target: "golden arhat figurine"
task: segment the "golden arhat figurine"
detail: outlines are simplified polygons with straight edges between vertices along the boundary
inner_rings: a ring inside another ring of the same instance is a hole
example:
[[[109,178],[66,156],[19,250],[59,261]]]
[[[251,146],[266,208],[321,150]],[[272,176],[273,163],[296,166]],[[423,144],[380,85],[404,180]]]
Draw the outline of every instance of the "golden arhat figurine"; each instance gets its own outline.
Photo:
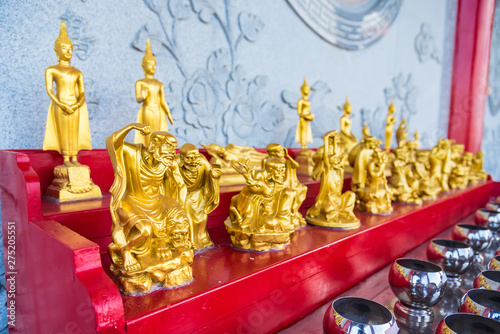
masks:
[[[413,166],[413,172],[414,182],[418,188],[418,195],[424,200],[431,200],[436,199],[437,195],[441,190],[441,187],[432,184],[430,178],[429,168],[430,164],[429,159],[430,151],[426,151],[422,150],[416,152],[416,160]]]
[[[341,127],[340,138],[341,142],[345,149],[347,154],[356,144],[357,146],[358,141],[354,135],[351,131],[351,126],[352,122],[350,118],[350,115],[352,111],[352,108],[348,97],[346,97],[346,101],[343,107],[344,115],[340,119],[340,129]]]
[[[152,132],[159,131],[168,131],[168,127],[167,118],[173,125],[173,120],[168,106],[165,99],[164,88],[163,84],[158,80],[153,77],[156,71],[156,60],[151,50],[150,42],[148,37],[145,54],[142,61],[142,67],[144,72],[145,78],[137,81],[135,87],[137,102],[142,104],[137,116],[137,123],[146,124],[151,127]],[[147,147],[149,143],[149,135],[143,135],[136,131],[134,143],[142,143]]]
[[[233,185],[241,185],[245,184],[245,180],[242,175],[237,172],[232,166],[232,163],[238,164],[239,162],[247,164],[251,168],[255,167],[260,169],[262,162],[267,156],[265,153],[259,152],[254,148],[246,146],[241,146],[229,143],[224,147],[217,144],[213,143],[208,145],[201,145],[211,157],[210,162],[212,164],[216,163],[220,166],[222,174],[220,181],[220,186]]]
[[[452,158],[451,145],[452,141],[448,139],[438,139],[438,145],[432,148],[429,157],[430,169],[430,185],[440,187],[442,191],[446,192],[450,190],[449,185],[449,176],[451,172],[453,166],[452,162]]]
[[[478,181],[487,180],[488,176],[488,175],[483,169],[483,156],[484,156],[483,152],[479,151],[479,152],[474,155],[473,154],[470,174],[471,172],[471,183],[475,183]]]
[[[451,189],[466,189],[469,183],[470,176],[470,171],[472,163],[473,155],[471,152],[466,152],[460,157],[452,158],[454,165],[451,171],[449,179],[449,185]],[[456,145],[452,145],[452,147]]]
[[[360,227],[360,222],[353,212],[356,200],[355,192],[347,191],[342,194],[343,183],[344,179],[344,167],[346,156],[344,149],[341,144],[341,136],[338,131],[334,130],[326,133],[323,137],[324,141],[324,145],[322,149],[323,156],[322,158],[319,176],[321,179],[320,189],[316,198],[314,205],[308,210],[306,219],[310,224],[327,227],[343,229],[352,229]]]
[[[221,175],[221,171],[220,164],[216,163],[210,165],[206,158],[201,154],[196,146],[187,142],[181,146],[178,157],[181,175],[187,188],[187,194],[184,207],[190,226],[190,240],[196,250],[212,246],[213,244],[207,231],[207,222],[208,214],[215,210],[219,204],[219,182]]]
[[[422,199],[418,196],[419,194],[417,184],[413,182],[414,178],[413,170],[413,166],[410,161],[410,152],[407,146],[404,146],[394,149],[395,158],[391,161],[391,173],[389,185],[390,185],[393,201],[405,203],[411,203],[419,205],[422,204]]]
[[[354,160],[353,175],[351,183],[351,188],[357,194],[358,208],[360,211],[364,211],[375,214],[387,214],[392,212],[391,197],[391,192],[387,184],[387,180],[385,175],[385,171],[387,162],[387,153],[379,148],[381,141],[373,137],[365,137],[362,141],[359,149]]]
[[[392,136],[394,127],[396,120],[395,116],[393,115],[395,111],[395,108],[393,99],[391,99],[391,102],[388,108],[388,114],[386,118],[385,135],[385,147],[386,151],[391,149],[392,141]]]
[[[299,210],[306,197],[307,191],[307,187],[300,183],[297,176],[297,169],[300,165],[288,154],[288,150],[280,144],[272,143],[266,146],[266,150],[269,158],[278,158],[285,163],[286,173],[284,187],[288,188],[294,192],[294,195],[292,209],[292,223],[295,229],[306,225],[306,222]],[[265,160],[262,161],[263,168],[265,168]]]
[[[190,233],[189,221],[183,208],[188,190],[183,180],[176,158],[175,150],[177,146],[177,139],[168,132],[159,131],[151,134],[151,127],[145,124],[133,123],[107,137],[106,146],[114,169],[115,179],[110,190],[111,194],[110,210],[112,218],[111,243],[108,247],[108,252],[111,258],[111,271],[116,277],[115,283],[126,294],[147,293],[153,286],[174,287],[186,284],[193,279],[191,265],[194,255],[189,237]],[[149,145],[126,143],[125,138],[132,129],[144,135],[150,135]]]
[[[45,75],[46,90],[51,100],[47,118],[43,150],[55,150],[63,155],[64,165],[56,166],[54,170],[55,179],[47,189],[45,194],[47,199],[62,202],[98,198],[102,197],[99,187],[93,183],[90,177],[90,168],[81,164],[76,160],[79,150],[92,150],[91,145],[88,114],[85,99],[84,81],[82,73],[77,69],[70,65],[73,49],[73,45],[67,34],[65,22],[62,20],[59,35],[55,42],[54,48],[59,64],[46,68]]]
[[[226,229],[229,233],[234,246],[242,249],[258,251],[267,251],[273,249],[282,249],[289,243],[295,229],[292,220],[293,201],[295,196],[294,191],[285,185],[286,163],[279,158],[270,157],[265,160],[263,170],[250,169],[245,163],[232,164],[234,168],[245,177],[246,184],[239,194],[232,197],[230,207],[230,216],[225,222]]]

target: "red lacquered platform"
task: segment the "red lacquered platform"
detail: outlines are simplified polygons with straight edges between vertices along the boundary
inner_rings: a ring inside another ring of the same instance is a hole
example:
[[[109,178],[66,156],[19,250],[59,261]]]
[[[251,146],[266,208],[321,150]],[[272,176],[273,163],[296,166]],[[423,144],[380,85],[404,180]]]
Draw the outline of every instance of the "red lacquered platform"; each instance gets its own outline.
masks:
[[[63,162],[57,153],[34,151],[0,151],[0,181],[4,243],[4,250],[8,249],[7,222],[14,222],[16,229],[16,248],[14,269],[8,269],[8,255],[5,251],[6,275],[13,272],[18,286],[14,300],[16,304],[16,326],[10,330],[33,333],[44,333],[73,331],[111,333],[188,333],[197,331],[201,333],[265,333],[279,330],[355,284],[485,204],[495,183],[488,181],[464,190],[441,195],[437,201],[426,203],[420,207],[410,205],[394,204],[394,212],[387,216],[375,216],[356,212],[362,224],[358,230],[344,231],[308,226],[295,233],[291,244],[283,251],[252,253],[233,248],[222,223],[227,218],[230,198],[239,191],[232,186],[222,190],[220,206],[209,216],[209,231],[215,246],[196,255],[193,266],[194,282],[186,286],[169,290],[158,290],[143,296],[121,296],[109,274],[109,261],[106,251],[110,238],[109,188],[113,180],[113,171],[106,151],[80,152],[79,161],[91,167],[93,181],[100,186],[105,195],[102,200],[57,205],[41,201],[41,196],[51,181],[53,167]],[[302,177],[309,190],[302,209],[304,213],[313,203],[320,183]],[[347,178],[345,188],[350,186]],[[292,156],[298,152],[291,150]]]

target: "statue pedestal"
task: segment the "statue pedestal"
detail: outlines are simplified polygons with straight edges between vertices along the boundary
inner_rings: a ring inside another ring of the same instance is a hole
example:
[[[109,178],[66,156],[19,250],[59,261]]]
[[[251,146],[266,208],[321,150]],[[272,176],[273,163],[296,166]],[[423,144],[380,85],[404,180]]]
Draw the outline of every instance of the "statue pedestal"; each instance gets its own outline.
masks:
[[[313,172],[314,166],[313,156],[315,152],[311,150],[302,150],[299,154],[299,155],[295,157],[296,162],[300,165],[297,169],[297,175],[304,175],[311,176]]]
[[[48,186],[43,199],[53,202],[63,203],[64,202],[76,201],[102,198],[102,194],[100,188],[96,185],[95,185],[90,177],[90,168],[84,165],[72,166],[59,165],[54,168],[54,178],[51,185]]]
[[[232,244],[236,247],[246,250],[258,251],[281,250],[285,248],[290,242],[290,240],[293,235],[294,231],[270,232],[261,233],[241,230],[240,228],[232,224],[231,220],[227,218],[224,223],[227,231],[230,235]]]

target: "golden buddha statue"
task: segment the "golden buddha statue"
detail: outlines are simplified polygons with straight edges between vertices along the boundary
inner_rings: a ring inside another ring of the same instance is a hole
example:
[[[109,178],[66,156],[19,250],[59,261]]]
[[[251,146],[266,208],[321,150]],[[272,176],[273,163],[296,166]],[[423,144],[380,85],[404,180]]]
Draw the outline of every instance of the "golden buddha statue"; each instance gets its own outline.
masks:
[[[279,158],[270,157],[265,160],[263,170],[250,169],[245,163],[232,164],[234,168],[245,178],[246,184],[239,194],[232,197],[230,207],[230,216],[225,222],[226,229],[230,235],[232,243],[235,247],[257,251],[265,251],[273,249],[283,249],[289,242],[295,228],[292,222],[292,211],[295,194],[293,190],[285,186],[286,164]]]
[[[393,99],[391,99],[391,103],[388,108],[388,114],[386,118],[385,135],[385,147],[386,151],[391,149],[393,131],[396,120],[395,116],[393,115],[395,111],[395,107],[393,101]]]
[[[404,116],[398,127],[396,131],[396,133],[397,147],[401,147],[406,146],[406,140],[408,136],[407,126],[405,117]]]
[[[363,125],[362,132],[363,138],[369,137],[371,134],[370,128],[368,126],[366,122],[364,122]]]
[[[251,168],[255,167],[259,169],[263,161],[267,156],[265,153],[259,152],[254,148],[246,146],[240,146],[232,144],[228,144],[224,147],[214,143],[207,145],[200,145],[207,150],[208,154],[212,157],[210,161],[211,165],[215,163],[220,165],[222,174],[220,181],[220,185],[224,186],[227,185],[234,185],[245,184],[245,180],[232,166],[232,164],[245,163]]]
[[[362,140],[362,147],[357,153],[355,160],[351,185],[352,190],[356,193],[358,200],[358,210],[365,211],[374,214],[387,214],[392,212],[391,197],[391,192],[387,184],[387,180],[385,175],[385,171],[387,162],[387,153],[379,148],[381,141],[373,137],[367,137]]]
[[[88,166],[81,165],[77,160],[79,150],[92,150],[91,145],[88,115],[85,99],[84,82],[82,72],[70,65],[73,49],[73,45],[67,34],[65,21],[61,21],[59,37],[55,41],[54,49],[59,63],[47,68],[45,72],[45,81],[47,93],[51,99],[47,118],[43,150],[57,150],[63,157],[64,165],[56,166],[54,170],[55,179],[47,189],[46,193],[47,199],[62,202],[98,198],[102,197],[99,187],[93,183],[90,177],[90,170]]]
[[[296,229],[306,225],[306,222],[299,210],[306,197],[307,191],[307,187],[300,183],[297,176],[297,169],[300,165],[291,157],[290,157],[286,148],[279,144],[272,143],[267,145],[266,150],[269,158],[278,158],[285,163],[286,173],[284,187],[291,189],[294,193],[294,197],[292,207],[292,224]],[[265,170],[265,160],[262,160],[262,166]]]
[[[430,151],[416,151],[416,160],[413,165],[413,174],[414,178],[413,181],[415,185],[418,189],[418,195],[424,200],[431,200],[436,199],[437,195],[441,190],[441,187],[432,184],[430,179],[430,175],[429,171],[430,167],[430,163],[429,159]]]
[[[352,124],[349,114],[350,116],[352,109],[347,96],[346,101],[343,107],[344,115],[340,119],[340,129],[341,127],[340,138],[341,142],[345,149],[347,154],[356,144],[357,146],[358,141],[351,131],[351,124]]]
[[[301,89],[302,98],[298,100],[297,108],[297,112],[300,118],[297,127],[295,141],[299,143],[302,147],[302,151],[306,151],[308,142],[313,142],[313,139],[311,129],[309,122],[314,120],[314,116],[311,112],[310,100],[308,98],[310,91],[310,87],[307,83],[304,77],[304,82]]]
[[[208,214],[215,210],[219,204],[219,182],[221,175],[221,171],[220,164],[216,163],[210,165],[206,158],[200,154],[198,148],[192,144],[187,143],[182,145],[179,151],[178,160],[180,168],[180,172],[187,187],[187,194],[184,207],[190,226],[190,240],[195,250],[197,250],[212,246],[213,244],[207,231],[207,222]]]
[[[137,102],[142,104],[137,117],[137,123],[146,124],[150,125],[152,132],[161,131],[168,131],[168,124],[165,115],[173,126],[172,117],[164,96],[164,86],[160,81],[154,78],[156,70],[156,60],[151,50],[150,42],[148,37],[145,54],[142,61],[142,67],[144,72],[145,78],[137,81],[135,87]],[[136,131],[134,143],[143,143],[147,147],[149,143],[149,135],[145,136]]]
[[[438,139],[438,145],[432,148],[429,156],[430,168],[430,184],[432,187],[439,186],[441,189],[441,191],[449,191],[449,176],[453,167],[452,163],[451,154],[451,140],[447,139]]]
[[[112,243],[107,247],[111,260],[111,271],[116,277],[115,283],[126,294],[145,293],[155,286],[173,287],[186,284],[193,279],[191,265],[194,255],[189,239],[190,231],[189,221],[183,209],[188,191],[175,158],[176,138],[168,132],[158,131],[151,134],[151,127],[145,124],[133,123],[107,137],[106,145],[115,173],[115,179],[110,189],[111,195],[110,209],[113,222],[111,232]],[[149,145],[126,143],[125,138],[132,129],[144,135],[150,135]]]
[[[470,172],[471,176],[473,177],[471,181],[472,183],[476,183],[478,181],[483,180],[487,180],[488,176],[488,175],[483,169],[483,156],[484,156],[483,152],[479,151],[479,152],[474,155],[473,154]]]
[[[403,146],[394,149],[395,158],[391,163],[391,175],[389,184],[391,189],[392,199],[394,201],[405,203],[411,203],[419,205],[422,204],[422,199],[419,198],[417,184],[413,182],[414,178],[412,165],[410,161],[408,146]]]
[[[355,192],[347,191],[342,194],[343,183],[344,179],[344,167],[346,155],[341,143],[341,135],[335,130],[326,133],[323,137],[324,141],[321,172],[320,176],[321,180],[320,188],[314,204],[307,212],[306,220],[311,224],[319,226],[344,229],[353,229],[360,227],[360,222],[353,212],[356,200]]]

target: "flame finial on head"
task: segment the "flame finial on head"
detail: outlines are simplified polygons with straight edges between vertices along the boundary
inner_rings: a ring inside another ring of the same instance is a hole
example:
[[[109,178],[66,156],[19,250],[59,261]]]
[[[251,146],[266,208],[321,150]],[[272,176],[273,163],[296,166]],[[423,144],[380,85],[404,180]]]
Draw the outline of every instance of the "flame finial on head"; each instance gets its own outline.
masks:
[[[72,46],[73,46],[72,42],[69,38],[67,32],[66,24],[65,21],[61,21],[60,30],[58,37],[55,42],[54,47],[57,48],[60,44],[64,43],[65,44],[69,44]]]
[[[306,77],[304,77],[304,82],[302,86],[301,85],[301,90],[304,91],[304,89],[308,88],[309,90],[310,88],[311,87],[307,84]]]
[[[147,63],[147,62],[152,60],[156,62],[156,60],[152,52],[150,42],[148,37],[146,47],[145,54],[143,58],[142,62],[143,68]]]
[[[391,102],[388,108],[389,111],[392,115],[395,111],[394,100],[392,97]]]
[[[346,101],[344,105],[343,104],[343,108],[344,112],[350,113],[351,111],[351,104],[350,104],[348,96],[346,97]]]

